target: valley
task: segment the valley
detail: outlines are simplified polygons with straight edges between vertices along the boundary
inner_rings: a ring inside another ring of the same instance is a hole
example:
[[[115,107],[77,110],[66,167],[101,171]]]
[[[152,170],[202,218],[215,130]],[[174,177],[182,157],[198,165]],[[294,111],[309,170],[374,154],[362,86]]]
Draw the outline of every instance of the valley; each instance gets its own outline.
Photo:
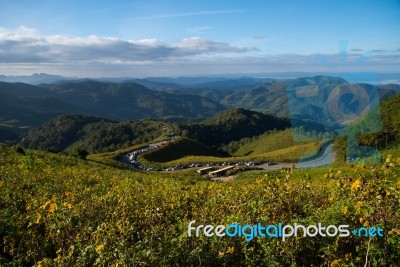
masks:
[[[311,158],[323,150],[326,142],[334,139],[344,131],[343,125],[334,124],[324,103],[329,92],[341,84],[354,86],[340,78],[325,76],[284,80],[246,78],[228,79],[176,79],[169,82],[165,79],[146,79],[124,80],[117,82],[90,80],[89,79],[57,81],[47,84],[30,85],[21,83],[0,83],[0,94],[4,103],[0,112],[0,141],[17,144],[27,147],[74,154],[85,152],[94,159],[103,153],[112,154],[106,161],[115,161],[120,154],[112,151],[125,150],[132,146],[144,147],[168,139],[165,134],[173,133],[176,138],[176,142],[136,156],[135,160],[141,161],[137,165],[147,169],[178,169],[193,164],[202,165],[223,164],[236,164],[240,162],[277,162],[298,163],[302,167],[304,159]],[[359,83],[361,90],[368,92],[371,103],[384,103],[381,107],[383,128],[398,127],[393,120],[389,122],[386,110],[392,108],[390,102],[400,90],[398,85],[389,85],[377,87]],[[293,109],[292,90],[298,88],[312,88],[318,88],[320,94],[309,103],[304,101]],[[363,142],[375,148],[382,138],[362,135]],[[375,127],[379,133],[379,125],[374,126],[375,119],[370,120],[368,128]],[[392,134],[388,140],[397,139]],[[318,161],[314,161],[314,165],[321,165]],[[248,102],[247,98],[256,102]]]
[[[311,267],[400,267],[400,0],[350,1],[339,0],[317,1],[192,1],[162,0],[142,1],[0,1],[0,267]]]
[[[326,262],[335,263],[334,257],[346,262],[361,262],[356,255],[366,253],[373,243],[374,253],[382,266],[400,260],[396,252],[400,241],[397,231],[400,220],[398,212],[400,160],[400,96],[397,85],[380,86],[364,85],[356,88],[367,92],[372,107],[356,119],[341,121],[337,114],[330,114],[326,97],[340,83],[352,86],[338,77],[311,77],[284,81],[272,80],[209,81],[202,89],[192,88],[199,85],[167,85],[161,80],[122,81],[118,82],[85,80],[66,81],[35,85],[0,83],[0,141],[0,168],[0,236],[4,242],[0,246],[0,264],[20,263],[28,267],[40,263],[89,266],[96,262],[99,266],[124,262],[124,266],[165,265],[198,266],[205,263],[231,266],[248,264],[247,256],[252,258],[250,266],[285,266],[292,262],[320,265]],[[186,236],[188,223],[194,220],[203,223],[260,222],[310,223],[318,221],[327,225],[335,222],[358,227],[378,224],[389,237],[370,241],[363,237],[305,239],[300,237],[281,242],[271,238],[257,238],[250,242],[240,238],[195,238]],[[346,115],[360,109],[349,96],[343,96],[341,107]],[[304,96],[305,89],[319,88],[319,95],[300,104],[295,101]],[[281,255],[271,262],[271,253]]]

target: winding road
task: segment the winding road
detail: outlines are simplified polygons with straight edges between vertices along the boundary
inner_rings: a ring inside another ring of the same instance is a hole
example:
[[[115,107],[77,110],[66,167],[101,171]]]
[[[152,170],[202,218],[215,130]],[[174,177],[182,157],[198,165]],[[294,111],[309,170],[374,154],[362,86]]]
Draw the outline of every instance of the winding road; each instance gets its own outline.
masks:
[[[332,164],[334,156],[333,149],[333,142],[331,141],[326,143],[322,146],[320,151],[315,157],[308,159],[304,161],[300,161],[297,163],[281,163],[271,164],[265,163],[255,167],[265,170],[278,170],[278,169],[295,167],[296,168],[311,168],[320,166],[325,165]],[[161,142],[153,143],[148,146],[141,149],[130,152],[121,156],[120,161],[131,166],[135,168],[147,170],[160,171],[175,171],[183,169],[181,168],[177,168],[155,169],[144,166],[137,160],[137,156],[142,153],[145,153],[149,151],[168,144],[168,141]],[[205,166],[203,165],[196,166],[196,167]],[[215,165],[214,167],[220,167]]]

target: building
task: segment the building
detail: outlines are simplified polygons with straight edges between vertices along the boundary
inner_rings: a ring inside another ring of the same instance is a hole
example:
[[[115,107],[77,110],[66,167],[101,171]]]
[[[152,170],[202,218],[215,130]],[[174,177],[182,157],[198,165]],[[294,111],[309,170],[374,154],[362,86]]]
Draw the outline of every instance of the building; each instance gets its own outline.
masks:
[[[221,169],[214,171],[209,172],[208,175],[212,178],[223,176],[227,171],[234,168],[234,166],[228,166],[226,167],[225,167]]]
[[[214,167],[206,167],[205,168],[197,169],[199,170],[195,171],[201,175],[204,175],[213,170],[214,170]]]

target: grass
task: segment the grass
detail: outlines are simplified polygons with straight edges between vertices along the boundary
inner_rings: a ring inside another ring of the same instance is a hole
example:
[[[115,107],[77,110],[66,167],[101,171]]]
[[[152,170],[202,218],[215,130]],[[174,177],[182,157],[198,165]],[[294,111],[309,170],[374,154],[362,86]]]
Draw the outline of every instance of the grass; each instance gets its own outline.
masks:
[[[88,155],[87,158],[88,160],[93,161],[117,168],[122,168],[124,169],[131,168],[125,164],[118,161],[119,156],[123,154],[131,152],[131,151],[140,149],[145,147],[149,145],[145,143],[146,144],[140,144],[117,150],[112,152],[108,152],[93,154]]]
[[[247,171],[238,175],[237,179],[229,183],[215,183],[202,179],[191,170],[172,172],[145,172],[122,170],[64,155],[26,149],[22,154],[16,148],[0,145],[0,236],[3,241],[0,245],[0,266],[7,266],[165,266],[331,266],[363,266],[365,255],[370,252],[370,262],[378,266],[396,266],[400,259],[398,252],[400,241],[398,203],[400,195],[400,158],[389,159],[386,163],[374,166],[349,164],[336,165],[331,168],[266,171]],[[271,238],[257,238],[247,243],[244,237],[227,238],[187,237],[188,223],[196,219],[196,224],[265,223],[331,224],[355,227],[368,226],[381,226],[385,232],[385,238],[367,238],[350,236],[345,238],[291,238],[284,242]],[[394,155],[400,151],[392,150],[381,153]],[[114,153],[103,153],[103,157],[110,157]]]
[[[311,184],[316,187],[321,184],[322,178],[324,179],[324,183],[329,183],[334,182],[338,173],[342,176],[354,177],[359,173],[370,171],[380,165],[370,164],[358,164],[338,163],[334,163],[330,166],[324,166],[317,168],[313,168],[289,170],[276,170],[272,171],[268,170],[251,170],[238,174],[234,182],[235,183],[243,184],[253,182],[261,177],[267,178],[271,177],[283,179],[288,175],[290,176],[289,182],[295,184],[299,182],[303,179],[305,179]],[[394,148],[386,150],[380,152],[383,159],[390,157],[394,159],[400,158],[400,148]],[[392,180],[397,181],[397,178]]]
[[[287,129],[282,131],[268,132],[262,135],[256,139],[240,147],[234,154],[234,156],[239,156],[256,155],[263,154],[274,151],[303,144],[310,143],[312,141],[298,143],[294,141],[291,129]]]
[[[244,145],[232,157],[223,157],[218,152],[207,146],[196,141],[186,138],[178,137],[176,141],[151,152],[139,155],[139,161],[146,166],[159,167],[167,167],[181,165],[187,165],[193,163],[210,163],[227,162],[250,161],[265,161],[296,162],[300,158],[306,155],[311,157],[317,154],[321,147],[322,141],[293,142],[290,129],[282,131],[266,133],[256,140]],[[165,140],[165,137],[160,137],[151,142],[137,145],[114,151],[89,155],[87,159],[115,167],[124,168],[127,167],[118,161],[118,157],[123,154],[145,147],[154,142]]]
[[[318,152],[321,147],[321,142],[319,141],[315,141],[313,142],[307,143],[303,143],[288,147],[257,155],[257,156],[261,158],[265,158],[274,159],[275,161],[292,162],[296,161],[300,158],[302,158],[306,156],[310,157],[318,153]]]
[[[188,156],[212,156],[216,157],[221,155],[209,147],[198,142],[190,139],[184,138],[178,138],[177,140],[169,144],[149,153],[143,154],[142,157],[146,161],[163,163],[173,161]]]
[[[321,146],[321,142],[315,142],[303,144],[299,144],[295,146],[274,151],[262,154],[236,157],[225,157],[211,156],[204,153],[206,155],[201,155],[200,151],[191,151],[190,142],[187,142],[172,144],[155,151],[150,152],[139,156],[139,161],[148,166],[160,167],[164,167],[182,165],[186,165],[192,163],[208,163],[227,162],[250,161],[269,161],[292,162],[296,162],[302,155],[307,154],[310,156],[317,154]],[[200,155],[191,155],[191,153],[196,153]],[[178,153],[180,153],[181,157],[177,157]],[[182,150],[179,152],[178,148]]]

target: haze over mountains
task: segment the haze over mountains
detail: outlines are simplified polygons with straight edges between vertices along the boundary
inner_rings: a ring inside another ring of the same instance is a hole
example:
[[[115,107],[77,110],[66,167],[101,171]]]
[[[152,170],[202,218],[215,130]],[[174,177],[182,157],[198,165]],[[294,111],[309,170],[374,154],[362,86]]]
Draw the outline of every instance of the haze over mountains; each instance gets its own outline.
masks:
[[[219,80],[214,78],[176,78],[182,83],[164,83],[161,78],[145,79],[137,79],[125,82],[116,83],[86,79],[53,82],[48,84],[32,85],[21,83],[0,83],[0,94],[1,100],[0,114],[2,120],[17,120],[19,125],[36,126],[59,114],[83,114],[102,117],[110,119],[123,120],[147,118],[172,119],[193,119],[206,118],[229,107],[241,108],[270,113],[277,116],[288,117],[288,110],[287,89],[291,87],[306,86],[318,86],[322,90],[318,102],[325,101],[329,91],[339,84],[347,83],[344,79],[327,76],[316,76],[312,78],[302,78],[287,80],[279,80],[245,77]],[[384,99],[400,90],[400,85],[391,84],[379,87],[380,97]],[[368,91],[379,89],[363,84],[359,84]],[[304,109],[303,113],[318,112]]]
[[[191,86],[199,87],[200,84],[208,85],[217,85],[221,81],[224,88],[226,80],[235,80],[239,79],[243,83],[248,85],[261,80],[270,79],[281,80],[294,79],[304,77],[311,77],[320,75],[340,77],[352,83],[390,84],[388,83],[400,84],[400,73],[383,73],[361,72],[350,73],[326,72],[274,72],[272,73],[258,73],[234,74],[212,75],[205,76],[157,77],[138,78],[128,77],[107,77],[91,78],[99,81],[118,82],[135,81],[140,84],[142,83],[147,83],[146,87],[152,88],[153,86],[169,84],[172,86],[184,87]],[[77,80],[81,78],[71,77],[41,73],[35,73],[31,75],[0,75],[0,81],[7,82],[19,82],[37,85],[43,83],[51,83],[64,80]]]
[[[37,126],[57,115],[66,113],[73,114],[83,114],[119,120],[146,118],[160,118],[167,119],[171,117],[178,119],[182,117],[189,118],[198,118],[207,117],[226,108],[221,104],[200,96],[190,95],[174,94],[152,90],[135,83],[119,83],[119,84],[89,80],[84,81],[62,82],[37,86],[20,83],[0,83],[0,97],[1,101],[0,112],[2,120],[17,120],[19,125]]]
[[[328,96],[335,87],[342,84],[350,84],[340,77],[320,76],[283,80],[267,78],[241,77],[236,78],[198,77],[128,79],[112,82],[104,80],[81,79],[69,80],[57,80],[60,76],[48,76],[41,74],[32,76],[37,82],[46,80],[46,77],[57,81],[35,85],[23,83],[0,82],[0,129],[4,140],[11,139],[25,130],[20,128],[37,127],[59,115],[68,114],[79,114],[120,121],[139,119],[158,119],[173,121],[203,120],[227,109],[240,108],[269,114],[283,118],[299,119],[303,125],[305,119],[310,122],[327,123],[324,127],[329,126],[329,121],[322,119],[329,116],[325,104]],[[368,93],[371,101],[383,100],[400,92],[400,85],[392,84],[375,86],[367,84],[358,84],[357,86]],[[300,101],[295,110],[289,110],[289,98],[294,100],[293,89],[300,88],[318,88],[318,93],[309,101]]]

